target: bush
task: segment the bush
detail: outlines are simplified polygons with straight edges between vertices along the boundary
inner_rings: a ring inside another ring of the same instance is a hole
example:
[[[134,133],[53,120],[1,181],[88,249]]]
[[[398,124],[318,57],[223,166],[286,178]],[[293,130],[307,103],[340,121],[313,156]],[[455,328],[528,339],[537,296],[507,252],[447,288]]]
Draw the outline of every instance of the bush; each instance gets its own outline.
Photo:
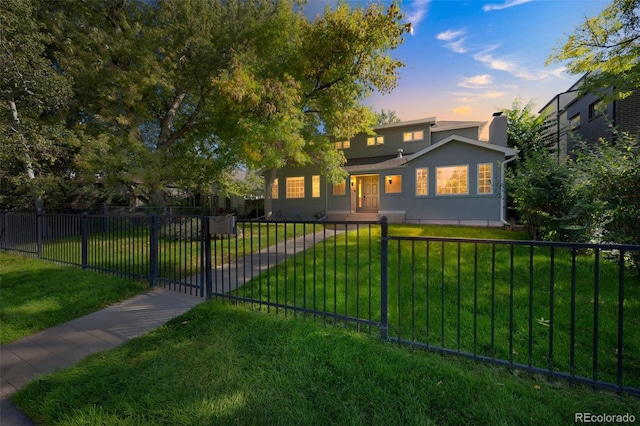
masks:
[[[585,223],[584,212],[574,191],[575,171],[571,164],[560,163],[556,161],[555,156],[545,150],[541,152],[531,152],[525,160],[521,160],[514,169],[508,171],[507,182],[515,208],[530,237],[537,240],[576,241],[584,241],[589,239],[589,230]]]

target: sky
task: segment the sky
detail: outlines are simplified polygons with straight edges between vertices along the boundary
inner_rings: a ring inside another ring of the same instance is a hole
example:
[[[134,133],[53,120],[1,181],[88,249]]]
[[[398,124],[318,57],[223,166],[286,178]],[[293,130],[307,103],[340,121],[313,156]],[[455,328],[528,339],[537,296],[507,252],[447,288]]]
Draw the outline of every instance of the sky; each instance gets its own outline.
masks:
[[[412,34],[406,34],[404,43],[391,54],[406,64],[399,71],[398,87],[389,94],[375,94],[363,101],[376,111],[392,109],[403,122],[434,116],[439,120],[488,121],[494,112],[511,108],[515,99],[519,98],[523,105],[533,100],[536,112],[557,94],[568,89],[581,76],[568,74],[564,64],[556,63],[546,66],[545,62],[554,49],[560,47],[577,26],[584,22],[586,17],[597,16],[611,1],[595,0],[403,0],[401,6],[405,20],[412,23]],[[328,0],[309,0],[307,8],[321,10]],[[348,0],[353,6],[366,5],[365,1]]]

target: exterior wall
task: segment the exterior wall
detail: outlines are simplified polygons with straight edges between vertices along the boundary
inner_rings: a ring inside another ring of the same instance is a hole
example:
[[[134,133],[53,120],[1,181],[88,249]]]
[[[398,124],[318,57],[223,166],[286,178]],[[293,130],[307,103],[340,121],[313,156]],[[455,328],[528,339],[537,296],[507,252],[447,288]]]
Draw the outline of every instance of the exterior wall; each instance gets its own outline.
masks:
[[[622,100],[616,102],[615,109],[615,124],[619,131],[638,135],[640,132],[640,90],[637,90],[630,96]]]
[[[501,180],[500,162],[504,161],[504,154],[497,152],[453,141],[411,162],[411,167],[408,167],[403,183],[404,203],[406,207],[405,221],[409,222],[422,223],[429,221],[443,223],[453,222],[486,221],[494,223],[500,222],[501,212]],[[468,195],[436,195],[436,167],[456,165],[468,165]],[[492,173],[492,194],[477,194],[478,174],[477,165],[490,162],[493,166]],[[416,182],[415,169],[428,166],[428,196],[419,196],[415,195]]]
[[[449,137],[455,135],[461,136],[477,140],[479,137],[479,133],[477,128],[468,128],[464,129],[454,129],[442,131],[434,132],[432,135],[432,145]]]
[[[430,127],[429,123],[425,123],[403,127],[381,128],[376,130],[376,135],[384,136],[384,144],[373,146],[367,146],[367,139],[369,135],[360,134],[351,139],[351,147],[344,150],[345,157],[348,159],[369,157],[388,156],[397,155],[398,149],[402,149],[404,154],[416,152],[427,147],[431,144],[430,137]],[[419,131],[423,131],[424,140],[411,142],[403,142],[403,133],[411,131]]]
[[[385,139],[382,145],[366,146],[367,135],[358,135],[350,140],[350,147],[343,150],[346,158],[356,160],[349,168],[351,175],[345,180],[345,194],[333,195],[333,186],[321,175],[320,197],[312,198],[312,175],[319,175],[318,167],[288,167],[277,171],[279,197],[272,200],[273,217],[300,218],[318,218],[326,214],[330,220],[376,220],[385,215],[393,223],[448,223],[489,226],[501,226],[501,176],[500,163],[505,160],[505,154],[494,145],[482,142],[480,146],[454,139],[407,162],[410,155],[454,134],[461,136],[464,140],[477,141],[479,127],[470,124],[468,128],[435,130],[429,121],[422,123],[411,123],[406,126],[396,125],[386,126],[376,129],[378,135],[384,135]],[[452,195],[436,195],[436,167],[468,165],[468,194]],[[378,180],[378,210],[361,210],[356,208],[358,182],[367,176],[376,176]],[[478,194],[478,164],[492,163],[492,194]],[[286,199],[286,177],[305,177],[305,198]],[[428,167],[428,196],[416,196],[416,171],[418,167]],[[400,193],[387,193],[387,176],[400,176],[402,188]],[[403,132],[424,131],[422,141],[403,142]],[[363,168],[358,161],[367,159],[374,164]],[[405,159],[398,158],[398,148],[402,148]]]
[[[596,144],[600,138],[611,139],[612,133],[609,126],[614,122],[614,108],[612,103],[605,105],[599,105],[603,110],[604,115],[599,113],[590,118],[589,113],[590,105],[599,102],[599,98],[591,94],[587,94],[578,98],[567,107],[565,114],[571,134],[568,139],[568,149],[571,153],[579,140],[583,140],[589,144]],[[579,115],[579,125],[571,124],[573,119]]]
[[[331,186],[327,186],[326,179],[320,175],[320,197],[316,198],[312,197],[312,175],[319,175],[319,170],[315,167],[287,167],[277,171],[276,177],[278,180],[278,198],[272,200],[272,209],[274,218],[280,217],[305,219],[316,218],[326,212],[327,208],[326,203],[327,189],[331,190]],[[304,198],[298,198],[286,199],[286,177],[304,177]]]

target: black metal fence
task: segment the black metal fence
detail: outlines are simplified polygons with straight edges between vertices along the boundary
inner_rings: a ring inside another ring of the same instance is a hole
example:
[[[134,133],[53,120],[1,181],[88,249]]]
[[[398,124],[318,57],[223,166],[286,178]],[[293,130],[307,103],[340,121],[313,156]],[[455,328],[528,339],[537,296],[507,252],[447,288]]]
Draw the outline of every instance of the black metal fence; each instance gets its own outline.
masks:
[[[640,246],[581,244],[403,236],[394,234],[385,220],[381,222],[305,222],[235,221],[235,217],[218,217],[174,215],[54,215],[0,211],[0,249],[15,251],[49,260],[149,281],[152,286],[162,286],[204,297],[222,298],[283,314],[319,318],[381,335],[386,340],[449,354],[454,354],[585,384],[640,396],[640,277],[632,262],[640,256]]]

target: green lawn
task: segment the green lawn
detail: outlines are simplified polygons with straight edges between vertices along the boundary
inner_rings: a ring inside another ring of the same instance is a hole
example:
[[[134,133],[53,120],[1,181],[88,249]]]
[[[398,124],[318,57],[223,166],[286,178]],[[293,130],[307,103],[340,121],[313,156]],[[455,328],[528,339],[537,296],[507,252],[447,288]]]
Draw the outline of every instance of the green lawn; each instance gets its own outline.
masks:
[[[12,397],[18,406],[39,423],[51,425],[145,425],[264,424],[295,425],[343,424],[356,425],[444,424],[455,425],[565,425],[574,423],[575,413],[640,414],[640,399],[581,387],[571,387],[560,381],[550,382],[543,378],[447,356],[409,349],[339,327],[323,326],[316,322],[254,312],[247,308],[211,301],[202,304],[158,329],[109,352],[93,355],[71,369],[36,379]]]
[[[87,260],[89,266],[103,269],[118,270],[135,276],[146,277],[149,272],[150,235],[148,225],[138,223],[127,217],[121,218],[110,218],[110,230],[106,232],[92,232],[88,238]],[[160,277],[168,279],[179,280],[198,274],[201,268],[202,258],[202,249],[200,241],[200,220],[186,218],[180,221],[164,224],[158,229],[158,258]],[[237,223],[238,235],[224,236],[212,240],[212,266],[234,261],[238,257],[250,254],[293,237],[323,230],[325,225],[267,223]],[[42,258],[73,264],[82,264],[82,240],[80,236],[60,238],[45,238],[42,247]],[[30,246],[28,250],[36,250]]]
[[[559,248],[553,251],[553,271],[550,248],[534,248],[532,259],[530,246],[521,246],[513,248],[513,279],[511,273],[511,247],[503,245],[433,242],[429,243],[393,240],[389,244],[389,336],[406,340],[422,345],[429,345],[556,371],[565,372],[591,378],[593,373],[593,354],[598,353],[597,379],[613,383],[617,382],[619,276],[616,262],[606,259],[606,254],[601,252],[596,295],[594,252],[578,252],[573,258],[570,250]],[[330,314],[380,321],[380,258],[379,227],[371,228],[373,244],[369,244],[368,229],[339,236],[296,256],[237,290],[234,294],[260,299],[278,305],[292,305],[320,310]],[[625,270],[623,367],[625,372],[622,384],[640,388],[640,278],[635,270]],[[459,237],[489,239],[525,239],[524,234],[494,229],[444,226],[390,225],[389,235]],[[598,322],[593,332],[597,305]],[[571,330],[575,337],[572,347]]]
[[[64,266],[18,255],[0,252],[0,339],[0,344],[16,340],[42,330],[68,321],[98,310],[110,304],[125,299],[148,289],[148,284],[127,279],[107,276],[100,273],[84,270],[74,266]]]

